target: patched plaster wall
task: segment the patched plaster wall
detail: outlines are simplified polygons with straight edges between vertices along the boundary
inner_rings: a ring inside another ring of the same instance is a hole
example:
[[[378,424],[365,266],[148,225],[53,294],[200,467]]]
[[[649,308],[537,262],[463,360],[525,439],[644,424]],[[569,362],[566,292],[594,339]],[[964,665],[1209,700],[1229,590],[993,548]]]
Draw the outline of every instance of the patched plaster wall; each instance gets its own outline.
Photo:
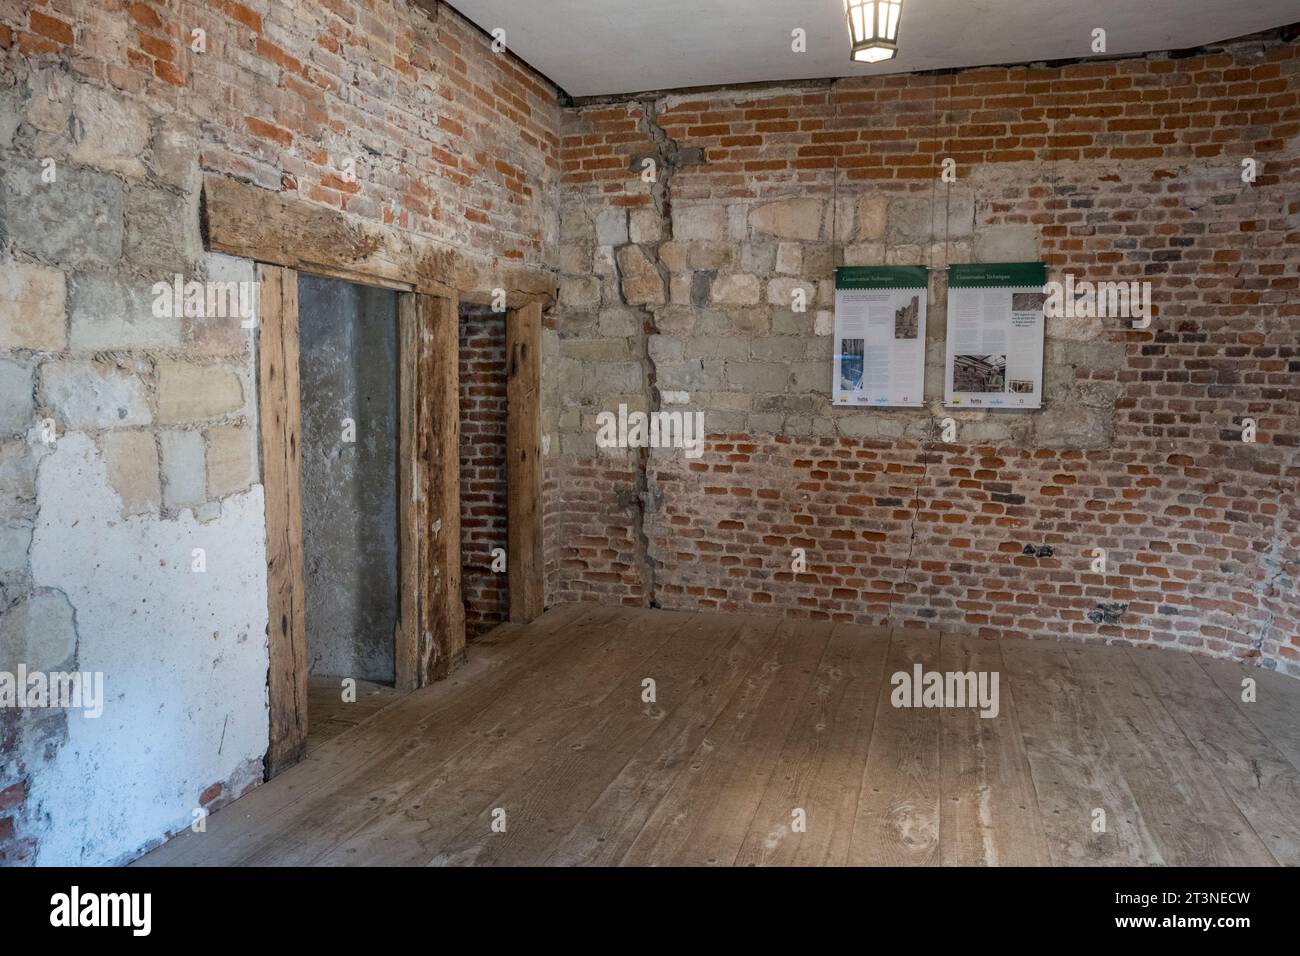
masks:
[[[106,463],[89,436],[73,432],[39,453],[36,487],[39,510],[30,554],[34,593],[49,596],[52,631],[71,639],[42,657],[28,653],[29,666],[104,673],[103,714],[95,719],[73,710],[66,714],[66,739],[34,779],[27,800],[51,826],[37,848],[36,863],[94,865],[125,861],[166,834],[190,825],[198,808],[238,794],[261,779],[268,729],[265,677],[267,668],[266,603],[245,598],[265,591],[264,503],[260,485],[220,501],[219,512],[204,522],[187,508],[173,517],[124,516],[123,501],[111,484]],[[196,548],[202,552],[202,571],[196,571]]]

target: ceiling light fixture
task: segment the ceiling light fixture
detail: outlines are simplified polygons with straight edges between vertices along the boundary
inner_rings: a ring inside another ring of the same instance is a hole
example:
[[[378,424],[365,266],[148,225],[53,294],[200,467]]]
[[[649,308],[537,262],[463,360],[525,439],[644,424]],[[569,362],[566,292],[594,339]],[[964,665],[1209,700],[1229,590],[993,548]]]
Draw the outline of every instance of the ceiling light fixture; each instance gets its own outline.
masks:
[[[898,47],[897,42],[902,0],[844,0],[852,47],[852,59],[857,62],[876,63],[891,59],[897,55]]]

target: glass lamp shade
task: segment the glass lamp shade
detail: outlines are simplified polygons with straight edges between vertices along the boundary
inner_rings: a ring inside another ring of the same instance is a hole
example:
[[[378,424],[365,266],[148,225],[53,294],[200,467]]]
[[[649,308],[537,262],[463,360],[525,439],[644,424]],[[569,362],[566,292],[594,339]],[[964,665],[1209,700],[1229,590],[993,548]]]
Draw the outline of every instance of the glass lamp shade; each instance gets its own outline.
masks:
[[[852,59],[858,62],[876,63],[893,58],[898,52],[898,32],[901,13],[902,0],[845,0],[845,7],[851,41]]]

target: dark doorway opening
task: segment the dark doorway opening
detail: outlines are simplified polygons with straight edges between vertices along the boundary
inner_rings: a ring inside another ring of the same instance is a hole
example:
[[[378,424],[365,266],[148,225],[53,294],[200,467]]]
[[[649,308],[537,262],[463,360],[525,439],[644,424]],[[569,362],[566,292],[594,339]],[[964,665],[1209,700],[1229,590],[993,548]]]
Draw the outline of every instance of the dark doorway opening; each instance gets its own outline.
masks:
[[[460,435],[462,593],[465,609],[467,638],[473,638],[509,619],[509,590],[505,558],[508,542],[507,425],[507,378],[506,315],[482,306],[462,303],[459,316]]]
[[[307,659],[309,678],[309,748],[360,720],[378,699],[395,693],[395,639],[401,609],[398,520],[399,405],[397,293],[330,278],[299,275],[299,325],[302,456],[301,475]]]

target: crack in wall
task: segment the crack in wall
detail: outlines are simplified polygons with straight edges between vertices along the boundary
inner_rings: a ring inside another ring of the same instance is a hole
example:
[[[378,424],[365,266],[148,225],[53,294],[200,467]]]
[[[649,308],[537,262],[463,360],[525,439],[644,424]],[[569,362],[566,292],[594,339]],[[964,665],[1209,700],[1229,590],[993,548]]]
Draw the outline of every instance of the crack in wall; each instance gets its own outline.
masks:
[[[654,155],[633,159],[639,167],[647,157],[654,162],[653,175],[650,181],[650,198],[659,219],[659,239],[645,244],[629,241],[628,245],[638,247],[658,274],[667,300],[671,286],[671,273],[659,255],[661,244],[672,240],[672,205],[671,178],[683,159],[681,147],[658,124],[658,102],[652,98],[640,101],[641,111],[640,128],[655,146]],[[646,447],[635,448],[634,495],[632,506],[634,523],[635,557],[642,581],[642,604],[647,607],[660,607],[657,592],[657,563],[647,528],[653,514],[658,513],[663,496],[650,480],[651,449]],[[641,315],[642,326],[638,341],[640,349],[638,360],[643,371],[642,386],[646,398],[647,412],[655,414],[662,410],[662,395],[658,385],[657,364],[650,346],[652,337],[660,334],[653,305],[632,306],[623,291],[623,276],[617,249],[614,258],[615,280],[621,303]]]
[[[910,583],[910,575],[913,564],[914,550],[917,534],[917,523],[920,507],[921,489],[927,483],[931,448],[937,428],[937,419],[932,415],[923,425],[923,432],[920,439],[922,472],[915,483],[910,507],[911,513],[909,525],[908,548],[903,571],[903,579],[899,588],[902,603],[910,596],[905,591]],[[890,601],[888,619],[890,627],[896,626],[894,611],[895,602]],[[902,438],[906,436],[907,426],[905,426]]]

